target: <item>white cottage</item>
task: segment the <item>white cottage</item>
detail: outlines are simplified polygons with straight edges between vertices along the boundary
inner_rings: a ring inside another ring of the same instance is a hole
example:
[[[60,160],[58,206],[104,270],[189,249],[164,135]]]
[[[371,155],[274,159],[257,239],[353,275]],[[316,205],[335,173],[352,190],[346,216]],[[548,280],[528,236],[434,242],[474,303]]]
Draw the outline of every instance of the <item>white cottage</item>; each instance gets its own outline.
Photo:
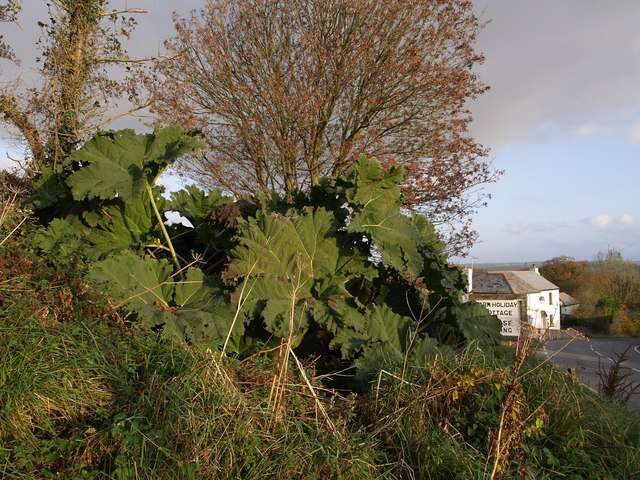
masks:
[[[540,275],[538,269],[534,268],[530,270],[480,270],[468,269],[470,293],[470,298],[485,305],[489,311],[498,317],[502,322],[502,334],[506,336],[516,336],[520,334],[520,325],[525,321],[534,328],[541,330],[554,329],[560,329],[560,296],[559,287],[555,285]]]

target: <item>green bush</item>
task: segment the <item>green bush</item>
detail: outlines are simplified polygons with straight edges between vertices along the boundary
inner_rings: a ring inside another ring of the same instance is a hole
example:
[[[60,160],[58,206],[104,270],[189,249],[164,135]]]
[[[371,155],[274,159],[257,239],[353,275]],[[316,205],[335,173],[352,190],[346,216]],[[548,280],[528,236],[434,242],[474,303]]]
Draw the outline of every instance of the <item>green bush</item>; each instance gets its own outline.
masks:
[[[182,154],[196,152],[202,141],[177,127],[169,127],[141,136],[130,130],[100,133],[72,155],[60,171],[43,173],[30,201],[43,227],[30,239],[34,249],[57,269],[75,268],[86,272],[85,280],[107,294],[129,324],[143,325],[165,337],[230,353],[241,358],[283,343],[303,356],[320,354],[357,367],[359,382],[381,367],[409,362],[415,364],[441,347],[458,347],[474,340],[490,347],[499,341],[499,321],[479,305],[460,301],[467,283],[461,271],[449,265],[434,229],[423,215],[403,213],[401,187],[405,177],[400,167],[383,168],[376,160],[363,158],[340,177],[326,178],[307,193],[300,193],[292,203],[275,194],[235,204],[219,191],[203,192],[193,187],[177,192],[167,201],[159,188],[153,186],[158,175]],[[165,225],[163,213],[176,210],[190,221],[193,228]]]

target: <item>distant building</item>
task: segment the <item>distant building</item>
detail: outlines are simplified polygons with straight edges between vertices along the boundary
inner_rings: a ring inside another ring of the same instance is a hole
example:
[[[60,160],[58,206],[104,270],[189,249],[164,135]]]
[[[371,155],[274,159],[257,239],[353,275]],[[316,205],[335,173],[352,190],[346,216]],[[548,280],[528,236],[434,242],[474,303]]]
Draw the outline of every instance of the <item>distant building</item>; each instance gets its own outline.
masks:
[[[567,293],[561,292],[560,296],[561,316],[562,318],[574,316],[577,312],[580,306],[579,301]]]
[[[502,323],[502,334],[506,336],[519,336],[521,324],[525,322],[538,330],[559,329],[561,316],[559,287],[555,285],[540,275],[537,268],[526,270],[475,270],[469,267],[468,271],[470,292],[469,298],[479,303],[484,304],[489,311],[500,319]]]

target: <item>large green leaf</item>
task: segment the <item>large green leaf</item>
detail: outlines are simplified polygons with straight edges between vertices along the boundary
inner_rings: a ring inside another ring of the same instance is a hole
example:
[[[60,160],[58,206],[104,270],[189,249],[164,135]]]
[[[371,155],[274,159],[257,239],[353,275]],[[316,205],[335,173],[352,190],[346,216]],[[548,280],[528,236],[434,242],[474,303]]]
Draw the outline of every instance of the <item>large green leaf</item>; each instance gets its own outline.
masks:
[[[234,323],[234,310],[218,284],[197,268],[189,268],[182,279],[178,279],[168,261],[137,256],[130,252],[123,252],[95,264],[89,274],[89,279],[98,286],[122,308],[130,312],[134,312],[142,323],[150,328],[161,329],[163,335],[192,343],[205,344],[218,347],[223,344],[232,329],[228,351],[235,351],[240,347],[244,333],[243,317]]]
[[[73,255],[75,249],[79,256],[81,252],[91,259],[101,259],[111,254],[125,250],[139,251],[147,246],[158,245],[160,236],[150,203],[145,196],[138,196],[137,199],[126,202],[115,200],[97,210],[80,210],[83,219],[76,215],[69,215],[64,218],[54,218],[47,227],[41,230],[34,238],[34,245],[56,263],[58,258]],[[70,250],[69,255],[64,250]]]
[[[392,166],[385,170],[377,160],[368,158],[361,156],[355,166],[345,175],[346,179],[351,185],[345,192],[348,201],[354,205],[364,206],[373,200],[379,200],[388,205],[394,205],[399,207],[401,203],[401,197],[400,186],[404,180],[404,174],[402,168],[397,166]]]
[[[94,228],[89,231],[88,238],[93,244],[97,255],[101,257],[123,250],[141,250],[144,246],[157,243],[160,236],[150,202],[145,197],[140,196],[127,202],[120,202],[104,207],[97,216]]]
[[[33,192],[28,203],[35,211],[51,208],[58,210],[68,207],[72,200],[69,189],[64,180],[63,174],[56,172],[49,168],[44,168],[34,186]]]
[[[172,267],[168,261],[141,257],[131,252],[126,251],[94,264],[89,274],[89,279],[102,287],[104,292],[119,304],[125,305],[132,310],[145,310],[145,307],[157,307],[167,309],[171,306],[174,288],[171,276],[173,272]]]
[[[70,161],[80,165],[79,169],[68,177],[67,182],[76,200],[99,198],[104,199],[120,198],[126,201],[139,195],[147,183],[152,185],[157,175],[168,165],[182,155],[192,152],[202,147],[201,140],[187,133],[181,127],[169,127],[155,130],[153,134],[139,135],[132,130],[125,130],[98,134],[72,155]]]
[[[430,321],[429,329],[432,334],[442,342],[457,346],[476,341],[481,346],[495,346],[501,341],[501,324],[497,317],[491,314],[483,305],[473,302],[461,303],[456,299],[452,299],[449,305],[440,308],[434,312]]]
[[[195,186],[191,185],[181,190],[172,193],[171,198],[166,207],[167,210],[177,211],[191,222],[195,226],[208,219],[215,208],[231,202],[232,198],[224,195],[220,190],[214,189],[207,193]]]
[[[227,276],[245,279],[250,286],[253,303],[264,303],[262,315],[268,331],[282,338],[292,335],[296,344],[301,340],[308,325],[309,315],[315,312],[323,322],[329,322],[327,314],[332,301],[335,306],[349,296],[345,286],[350,277],[350,272],[357,270],[366,271],[361,265],[344,255],[339,244],[334,215],[322,208],[289,217],[274,214],[261,216],[241,222],[238,238],[239,244],[232,252],[232,257]],[[317,305],[324,303],[324,309]]]
[[[234,324],[235,310],[218,284],[210,277],[205,276],[201,270],[196,268],[190,268],[184,279],[175,284],[174,304],[178,307],[173,323],[180,338],[184,338],[191,343],[207,344],[217,347],[223,345],[231,329],[227,351],[237,352],[241,350],[242,340],[245,331],[244,326],[245,316],[238,316]]]
[[[386,306],[374,306],[370,311],[367,318],[368,326],[367,330],[368,336],[367,341],[363,348],[362,355],[357,359],[356,363],[358,370],[356,377],[358,381],[364,384],[368,382],[373,375],[384,369],[392,370],[400,368],[422,368],[426,362],[442,351],[437,341],[419,332],[413,321],[407,317],[398,315]]]
[[[193,250],[204,252],[213,256],[206,259],[224,260],[227,251],[231,249],[233,244],[232,239],[235,230],[221,218],[223,209],[226,213],[236,212],[235,205],[228,205],[233,200],[216,189],[205,192],[194,186],[189,186],[182,190],[172,193],[170,200],[164,208],[165,211],[177,211],[191,223],[192,229],[175,223],[172,228],[176,233],[176,246],[188,251]],[[226,209],[220,208],[227,205]]]
[[[346,198],[353,210],[352,218],[347,229],[351,232],[367,234],[381,255],[383,263],[391,266],[413,279],[417,278],[422,270],[423,262],[418,250],[420,239],[418,231],[409,217],[401,213],[401,200],[400,185],[403,180],[403,174],[400,168],[394,167],[384,170],[377,161],[362,157],[348,176],[350,185],[345,188]]]
[[[86,228],[78,218],[70,215],[69,217],[64,219],[56,218],[50,222],[47,227],[39,227],[31,237],[31,245],[40,253],[44,253],[57,268],[64,268],[74,263],[90,258],[96,259],[95,254],[86,238]]]

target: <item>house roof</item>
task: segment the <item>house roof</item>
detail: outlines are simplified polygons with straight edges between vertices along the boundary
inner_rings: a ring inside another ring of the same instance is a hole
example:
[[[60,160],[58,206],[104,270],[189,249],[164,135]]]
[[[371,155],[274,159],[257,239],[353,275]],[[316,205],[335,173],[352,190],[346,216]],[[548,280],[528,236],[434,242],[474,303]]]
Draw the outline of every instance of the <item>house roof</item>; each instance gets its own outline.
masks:
[[[478,271],[473,271],[472,289],[472,293],[503,293],[512,294],[514,293],[511,288],[504,275],[500,273],[493,273]]]
[[[555,290],[559,288],[554,284],[543,277],[538,272],[531,270],[526,271],[515,271],[505,272],[507,279],[512,278],[510,282],[513,290],[514,288],[514,293],[530,293],[548,290]]]
[[[534,293],[549,290],[557,290],[558,287],[540,275],[535,271],[514,270],[504,271],[497,270],[483,271],[474,271],[473,272],[472,293],[501,294],[521,294]]]
[[[579,301],[570,295],[564,292],[560,292],[560,302],[562,306],[566,306],[579,305]]]

